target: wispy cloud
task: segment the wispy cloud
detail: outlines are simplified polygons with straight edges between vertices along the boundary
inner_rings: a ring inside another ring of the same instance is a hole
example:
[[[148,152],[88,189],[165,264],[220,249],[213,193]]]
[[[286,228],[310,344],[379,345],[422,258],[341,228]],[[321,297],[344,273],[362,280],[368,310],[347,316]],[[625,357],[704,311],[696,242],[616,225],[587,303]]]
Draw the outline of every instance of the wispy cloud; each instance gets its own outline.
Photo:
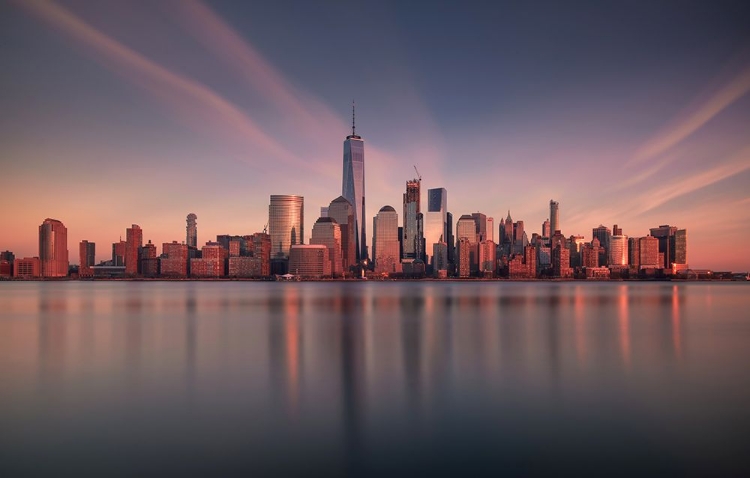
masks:
[[[684,118],[677,119],[675,124],[665,129],[652,138],[637,150],[629,165],[638,164],[665,153],[709,122],[713,118],[729,106],[750,92],[750,65],[744,69],[693,111]]]
[[[250,150],[268,155],[279,161],[305,168],[305,164],[275,139],[264,132],[260,126],[250,117],[215,91],[199,82],[169,70],[100,31],[60,5],[47,1],[20,2],[22,7],[76,40],[94,53],[96,58],[134,83],[143,87],[159,100],[175,109],[178,116],[183,116],[186,109],[200,112],[199,119],[201,126],[215,131],[230,132]]]
[[[656,208],[671,200],[694,192],[731,177],[744,171],[750,169],[750,147],[746,147],[731,158],[711,168],[675,180],[670,183],[660,185],[639,195],[637,199],[632,203],[633,207],[632,212],[638,214],[646,212]]]

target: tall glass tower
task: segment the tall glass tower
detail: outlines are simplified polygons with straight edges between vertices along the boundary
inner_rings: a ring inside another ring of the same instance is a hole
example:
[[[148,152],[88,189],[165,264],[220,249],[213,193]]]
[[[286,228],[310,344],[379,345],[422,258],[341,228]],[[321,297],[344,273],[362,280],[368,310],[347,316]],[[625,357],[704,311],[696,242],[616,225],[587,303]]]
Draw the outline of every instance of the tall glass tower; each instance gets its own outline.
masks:
[[[365,182],[364,159],[364,143],[361,137],[355,133],[354,112],[354,104],[352,104],[352,134],[347,136],[344,142],[343,169],[342,196],[352,204],[354,211],[354,225],[357,262],[368,258],[367,248],[365,219]]]
[[[271,241],[271,258],[289,258],[290,251],[292,245],[304,244],[304,197],[296,195],[271,195],[269,209],[269,233]]]
[[[450,240],[447,228],[448,224],[447,211],[447,190],[443,188],[428,189],[428,208],[425,219],[424,235],[425,241],[425,248],[428,256],[432,256],[433,252],[433,247],[435,243],[443,242],[450,245]]]

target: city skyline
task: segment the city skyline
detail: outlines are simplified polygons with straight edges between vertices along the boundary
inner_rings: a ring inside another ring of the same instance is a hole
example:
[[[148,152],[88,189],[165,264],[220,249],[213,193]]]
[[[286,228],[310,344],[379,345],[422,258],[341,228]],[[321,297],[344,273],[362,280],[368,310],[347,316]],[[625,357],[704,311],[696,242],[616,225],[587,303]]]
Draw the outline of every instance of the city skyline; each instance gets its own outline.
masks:
[[[559,201],[563,235],[585,235],[595,226],[619,224],[628,237],[646,236],[649,229],[668,222],[690,230],[690,268],[750,270],[750,259],[718,244],[742,242],[750,231],[750,138],[748,35],[728,4],[707,5],[688,15],[680,4],[667,4],[643,20],[636,5],[623,12],[591,9],[590,18],[605,23],[616,18],[622,25],[605,34],[586,23],[558,61],[552,36],[542,31],[555,12],[542,15],[526,7],[456,12],[439,3],[410,31],[403,26],[416,14],[390,6],[362,5],[372,23],[353,33],[339,25],[328,36],[320,31],[330,7],[285,18],[274,29],[298,33],[280,37],[261,23],[284,7],[180,2],[134,8],[115,2],[88,9],[74,3],[1,4],[0,53],[5,69],[0,99],[6,107],[0,125],[0,155],[5,179],[5,225],[0,230],[0,247],[22,257],[37,255],[37,229],[43,217],[57,217],[69,230],[68,250],[85,239],[97,244],[97,263],[129,224],[140,224],[144,240],[159,244],[184,238],[185,215],[193,211],[200,219],[198,244],[222,234],[249,234],[263,230],[270,194],[303,195],[308,206],[304,223],[315,224],[319,208],[336,198],[341,181],[341,137],[347,130],[350,98],[357,99],[359,129],[367,139],[368,223],[383,205],[398,205],[415,163],[423,177],[422,189],[444,188],[452,194],[448,210],[455,218],[478,211],[498,219],[508,210],[534,233],[549,216],[548,200]],[[542,23],[530,31],[539,36],[516,54],[505,45],[523,42],[524,12]],[[455,13],[454,47],[439,41],[440,21]],[[348,77],[335,82],[321,68],[333,53]],[[559,11],[559,29],[570,34],[580,24]],[[344,32],[355,55],[339,55],[348,49],[335,39]],[[443,56],[430,53],[429,42],[437,40]],[[303,36],[320,35],[320,41],[304,43]],[[593,38],[601,38],[604,47],[587,46]],[[638,19],[638,35],[625,32]],[[439,73],[463,69],[473,74],[460,75]],[[514,28],[499,13],[521,22]],[[496,59],[497,67],[483,63],[483,58]],[[541,81],[546,76],[559,76],[557,82]]]

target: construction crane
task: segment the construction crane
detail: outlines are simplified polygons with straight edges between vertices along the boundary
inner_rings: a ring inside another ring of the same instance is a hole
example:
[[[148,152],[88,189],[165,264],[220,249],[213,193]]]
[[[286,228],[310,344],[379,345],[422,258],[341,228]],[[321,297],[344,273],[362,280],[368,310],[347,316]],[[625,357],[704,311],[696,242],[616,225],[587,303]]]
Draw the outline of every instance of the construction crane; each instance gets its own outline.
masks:
[[[414,165],[414,168],[417,175],[419,181],[421,182],[421,176],[418,171],[416,167],[416,165]]]

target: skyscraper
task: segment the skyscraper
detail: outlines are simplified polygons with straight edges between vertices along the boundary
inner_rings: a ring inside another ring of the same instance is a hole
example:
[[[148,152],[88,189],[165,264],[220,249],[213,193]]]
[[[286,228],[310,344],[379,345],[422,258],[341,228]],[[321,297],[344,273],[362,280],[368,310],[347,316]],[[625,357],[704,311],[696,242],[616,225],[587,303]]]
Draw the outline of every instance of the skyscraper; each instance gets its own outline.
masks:
[[[610,238],[610,246],[608,250],[608,264],[611,266],[624,266],[628,265],[628,236],[622,234],[618,235],[613,234]],[[618,232],[622,232],[622,230],[618,228]]]
[[[342,252],[342,264],[344,271],[348,272],[350,267],[356,265],[356,247],[353,206],[346,198],[340,196],[331,202],[328,208],[328,216],[336,221],[339,225],[341,234]]]
[[[42,277],[67,277],[69,265],[67,243],[67,229],[59,220],[47,218],[39,228],[39,257]]]
[[[93,276],[93,270],[91,267],[95,265],[95,243],[84,240],[79,243],[79,277],[89,277]]]
[[[271,195],[270,197],[268,229],[272,244],[271,257],[288,259],[291,245],[304,244],[304,197],[296,195]]]
[[[328,259],[330,263],[330,274],[334,277],[339,277],[343,274],[342,259],[341,230],[339,225],[332,217],[320,217],[313,226],[310,243],[312,245],[325,245],[328,249]]]
[[[403,259],[418,259],[421,254],[421,238],[419,232],[418,218],[420,213],[421,180],[414,179],[406,182],[406,191],[403,196]]]
[[[399,255],[398,230],[398,217],[394,208],[390,206],[383,206],[373,221],[373,252],[375,256],[375,273],[401,273],[401,265]]]
[[[462,215],[457,222],[456,231],[456,242],[458,261],[458,269],[460,277],[467,277],[467,272],[470,274],[478,271],[478,243],[477,224],[473,216],[469,215]]]
[[[441,242],[446,243],[446,255],[450,238],[448,237],[447,200],[447,192],[445,188],[436,188],[432,189],[428,189],[427,200],[428,198],[427,210],[425,218],[424,236],[426,246],[426,250],[431,256],[433,253],[433,245]],[[447,255],[444,262],[447,263]],[[431,257],[429,263],[433,262]]]
[[[135,276],[140,272],[139,267],[141,250],[143,243],[143,235],[142,230],[138,224],[132,224],[131,228],[126,229],[125,263],[125,273],[129,276]]]
[[[186,236],[186,242],[189,247],[197,247],[197,215],[193,213],[189,213],[187,217]]]
[[[355,133],[354,110],[354,104],[352,104],[352,134],[347,136],[344,142],[343,169],[342,196],[352,204],[354,212],[355,248],[358,262],[368,257],[367,248],[365,219],[365,186],[364,143],[361,137]]]
[[[552,200],[550,200],[550,234],[553,235],[556,231],[561,230],[559,219],[559,202]]]

